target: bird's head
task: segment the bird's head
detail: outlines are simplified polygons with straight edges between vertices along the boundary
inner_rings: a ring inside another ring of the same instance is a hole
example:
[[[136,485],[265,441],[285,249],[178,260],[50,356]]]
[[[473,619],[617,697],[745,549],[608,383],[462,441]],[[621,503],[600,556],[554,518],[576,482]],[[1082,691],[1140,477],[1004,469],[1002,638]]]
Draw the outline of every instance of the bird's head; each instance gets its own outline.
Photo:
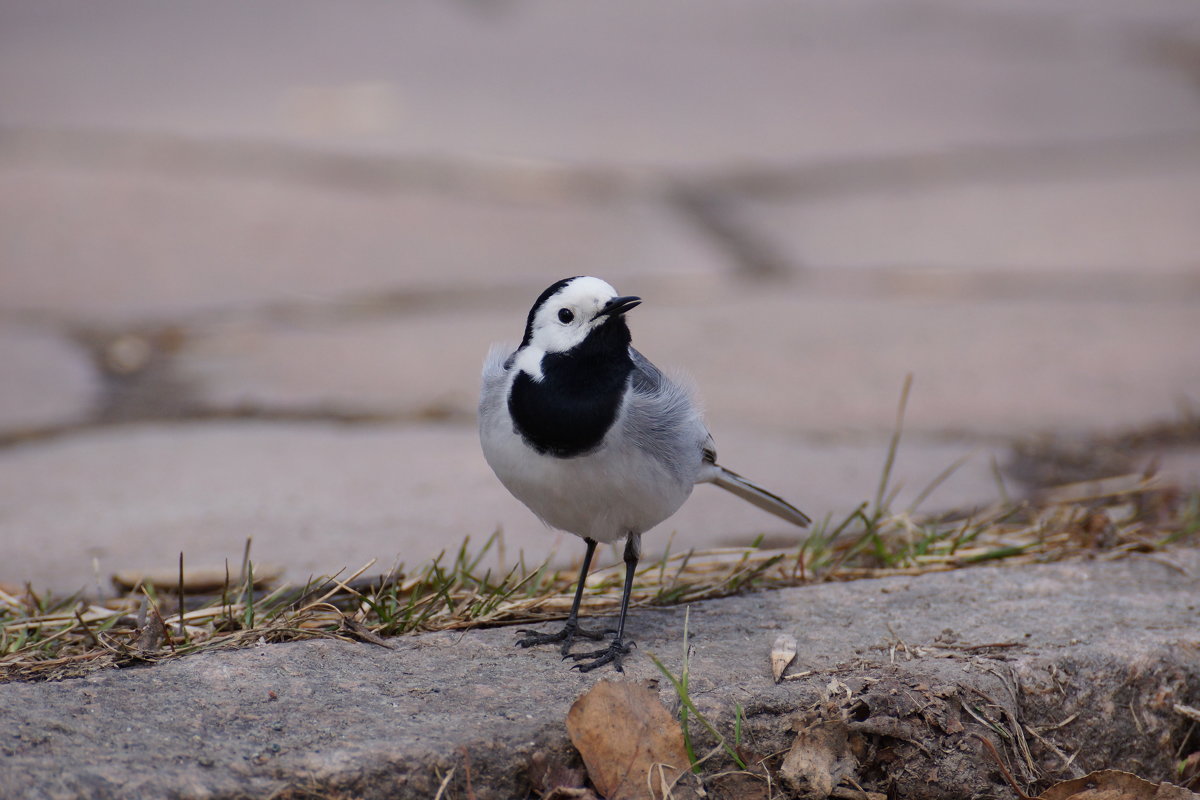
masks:
[[[628,344],[628,329],[624,320],[624,314],[639,304],[640,298],[632,296],[619,296],[612,286],[599,278],[580,276],[558,281],[543,292],[530,310],[521,347],[538,350],[546,354],[565,353],[574,349],[597,332],[623,334],[624,343]]]

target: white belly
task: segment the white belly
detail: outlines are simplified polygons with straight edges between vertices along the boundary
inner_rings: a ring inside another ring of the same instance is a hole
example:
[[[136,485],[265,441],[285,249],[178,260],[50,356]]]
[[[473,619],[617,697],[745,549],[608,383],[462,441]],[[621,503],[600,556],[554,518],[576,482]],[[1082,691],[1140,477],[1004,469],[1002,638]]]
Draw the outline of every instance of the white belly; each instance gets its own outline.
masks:
[[[689,496],[693,486],[671,475],[655,458],[633,446],[615,448],[606,441],[599,449],[587,455],[564,459],[538,454],[507,426],[498,424],[481,438],[485,458],[505,487],[550,526],[601,542],[615,542],[630,533],[641,534],[671,516]]]

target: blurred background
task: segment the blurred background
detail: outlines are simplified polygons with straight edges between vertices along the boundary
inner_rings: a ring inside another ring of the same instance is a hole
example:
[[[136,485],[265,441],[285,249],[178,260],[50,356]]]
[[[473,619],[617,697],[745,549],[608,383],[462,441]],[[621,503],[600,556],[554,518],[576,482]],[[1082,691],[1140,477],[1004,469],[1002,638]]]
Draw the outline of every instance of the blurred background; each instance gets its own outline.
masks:
[[[503,560],[577,559],[578,541],[547,532],[491,475],[479,452],[473,419],[480,365],[492,340],[518,341],[532,299],[557,278],[591,273],[646,301],[630,318],[638,349],[696,382],[724,464],[768,485],[816,517],[839,519],[875,493],[906,374],[915,376],[895,473],[903,508],[951,464],[963,462],[922,507],[967,508],[1052,483],[1142,468],[1151,461],[1180,481],[1200,482],[1195,406],[1200,396],[1200,6],[1193,0],[808,0],[620,0],[584,5],[537,0],[370,2],[0,0],[0,582],[71,591],[126,569],[239,563],[248,536],[256,559],[301,579],[378,559],[377,572],[504,530]],[[797,532],[715,490],[701,486],[685,509],[645,539],[647,550],[751,542],[798,543]]]

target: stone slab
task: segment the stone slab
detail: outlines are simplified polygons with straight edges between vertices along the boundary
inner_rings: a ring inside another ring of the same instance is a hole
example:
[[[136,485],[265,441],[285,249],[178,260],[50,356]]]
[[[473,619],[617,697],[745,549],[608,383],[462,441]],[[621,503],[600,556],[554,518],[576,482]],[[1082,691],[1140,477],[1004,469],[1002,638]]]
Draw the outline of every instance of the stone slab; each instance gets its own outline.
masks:
[[[1196,226],[1194,209],[1200,208],[1200,136],[1195,137],[1189,152],[1169,152],[1157,159],[1154,147],[1146,147],[1142,164],[1100,163],[1077,175],[1057,175],[1054,160],[1029,157],[1024,177],[995,174],[927,181],[919,175],[850,190],[804,194],[802,184],[790,199],[746,202],[744,214],[768,240],[797,264],[837,268],[878,268],[956,272],[1069,273],[1079,281],[1127,271],[1146,275],[1155,282],[1174,275],[1191,277],[1193,287],[1200,286],[1200,226]],[[980,167],[986,170],[987,156],[980,156]]]
[[[714,428],[748,419],[763,429],[796,434],[852,435],[867,432],[884,436],[894,428],[897,402],[906,373],[915,379],[906,415],[906,431],[944,436],[1012,436],[1051,431],[1097,432],[1139,426],[1153,419],[1174,419],[1181,399],[1200,397],[1200,307],[1189,298],[1150,303],[1053,301],[1032,297],[961,300],[922,293],[885,299],[859,296],[807,296],[800,281],[793,291],[775,289],[741,293],[707,307],[654,308],[649,302],[630,316],[636,342],[659,363],[684,366],[699,386]]]
[[[507,294],[496,298],[495,304],[429,313],[405,313],[367,319],[299,321],[281,324],[260,318],[203,326],[193,331],[173,362],[171,373],[188,386],[194,402],[201,408],[252,408],[278,412],[333,408],[340,412],[416,418],[445,415],[466,423],[475,420],[481,368],[492,339],[520,342],[528,306],[542,289],[530,290],[524,304]]]
[[[1180,399],[1200,397],[1200,305],[1191,298],[1104,299],[1026,295],[993,300],[918,292],[902,297],[810,291],[806,280],[762,289],[723,281],[698,288],[685,282],[652,285],[635,276],[613,280],[619,291],[641,295],[646,302],[629,317],[636,347],[661,366],[692,380],[718,438],[725,427],[752,427],[774,436],[877,437],[891,434],[905,373],[915,375],[905,426],[912,432],[945,437],[1012,437],[1048,432],[1090,432],[1123,429],[1174,416]],[[193,333],[173,366],[201,407],[287,410],[335,409],[412,418],[436,413],[467,421],[474,418],[481,361],[492,341],[518,341],[529,300],[506,295],[485,306],[372,319],[278,323],[262,320],[207,326]]]
[[[1186,53],[1197,24],[1194,8],[1179,0],[1036,3],[1020,0],[973,3],[872,0],[836,4],[673,0],[650,5],[629,0],[575,9],[530,1],[488,6],[436,2],[366,4],[352,17],[317,2],[181,3],[168,8],[125,0],[99,10],[87,2],[5,6],[0,54],[0,105],[10,126],[158,131],[206,137],[272,140],[410,154],[472,154],[626,165],[704,166],[715,163],[778,162],[1041,141],[1125,137],[1200,127],[1200,111]]]
[[[743,709],[745,745],[763,754],[789,748],[794,714],[841,723],[847,713],[854,734],[891,749],[892,758],[848,762],[858,781],[886,781],[893,797],[933,799],[996,796],[998,778],[975,733],[1009,747],[996,731],[1025,736],[1036,776],[1013,766],[1027,790],[1097,768],[1127,769],[1157,781],[1173,775],[1175,750],[1188,735],[1188,722],[1171,707],[1200,703],[1199,635],[1195,623],[1200,551],[1183,549],[1155,558],[964,570],[943,574],[809,586],[695,604],[690,608],[690,695],[717,729],[731,735],[736,707]],[[12,800],[162,796],[216,800],[278,796],[281,791],[346,792],[362,798],[430,798],[453,767],[447,790],[463,796],[469,757],[473,789],[481,800],[525,795],[533,753],[569,759],[563,718],[580,692],[613,674],[570,672],[553,651],[515,649],[512,628],[419,635],[392,640],[394,649],[326,640],[190,656],[155,667],[109,671],[58,683],[0,684],[0,793]],[[629,630],[639,645],[627,662],[625,681],[654,680],[667,706],[675,707],[673,693],[649,660],[652,653],[678,673],[685,609],[636,609]],[[768,654],[779,633],[795,634],[800,650],[792,672],[811,674],[777,685],[771,679]]]
[[[134,325],[149,322],[176,323],[198,315],[279,309],[306,312],[330,306],[343,313],[395,303],[421,304],[440,294],[487,293],[518,286],[535,293],[565,275],[602,272],[616,279],[634,275],[709,281],[725,266],[681,221],[655,201],[629,198],[621,202],[556,197],[509,201],[424,191],[351,189],[320,183],[158,169],[93,167],[0,158],[0,312],[34,312],[68,318],[77,324]]]
[[[501,486],[482,459],[475,430],[471,425],[386,426],[252,422],[164,423],[101,428],[0,450],[0,582],[66,591],[109,592],[108,575],[120,570],[174,567],[181,551],[193,566],[239,569],[246,538],[252,536],[255,561],[285,567],[287,579],[296,582],[377,561],[373,573],[384,573],[398,561],[417,569],[445,549],[455,551],[467,535],[478,545],[500,527],[505,547],[486,562],[506,572],[522,552],[531,566],[552,555],[556,564],[568,565],[582,556],[582,544],[573,536],[549,531]],[[853,443],[806,442],[733,427],[717,431],[722,462],[794,501],[819,521],[830,515],[837,522],[875,494],[886,451],[886,440]],[[799,545],[805,534],[713,487],[701,486],[678,514],[644,538],[648,559],[664,551],[750,543],[761,532],[775,546]],[[942,471],[970,451],[970,444],[927,442],[914,438],[901,449],[894,480],[904,486],[896,507],[903,508]],[[978,453],[925,504],[929,510],[991,503],[998,497],[986,449]],[[620,561],[616,551],[601,553],[603,563]]]
[[[95,412],[103,397],[102,379],[85,349],[57,331],[40,327],[0,322],[0,432],[13,432],[71,425],[87,419]]]

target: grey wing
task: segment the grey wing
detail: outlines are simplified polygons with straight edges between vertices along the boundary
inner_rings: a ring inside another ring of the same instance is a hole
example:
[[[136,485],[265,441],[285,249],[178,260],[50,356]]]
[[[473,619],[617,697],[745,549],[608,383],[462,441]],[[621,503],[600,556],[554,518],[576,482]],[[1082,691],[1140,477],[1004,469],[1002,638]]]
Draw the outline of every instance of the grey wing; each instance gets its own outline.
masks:
[[[713,444],[690,389],[671,379],[635,349],[631,347],[630,352],[634,365],[631,381],[631,391],[624,415],[624,430],[638,448],[655,456],[668,470],[682,481],[692,483],[700,477],[701,468]]]
[[[655,456],[674,474],[685,482],[710,482],[779,517],[802,527],[810,523],[808,516],[786,501],[755,483],[717,464],[715,446],[688,389],[669,379],[661,371],[634,349],[629,348],[634,364],[630,398],[626,411],[626,431],[637,446]]]
[[[482,427],[484,421],[505,407],[505,388],[515,352],[511,346],[504,344],[493,344],[485,358],[481,380],[479,412],[479,422]]]

